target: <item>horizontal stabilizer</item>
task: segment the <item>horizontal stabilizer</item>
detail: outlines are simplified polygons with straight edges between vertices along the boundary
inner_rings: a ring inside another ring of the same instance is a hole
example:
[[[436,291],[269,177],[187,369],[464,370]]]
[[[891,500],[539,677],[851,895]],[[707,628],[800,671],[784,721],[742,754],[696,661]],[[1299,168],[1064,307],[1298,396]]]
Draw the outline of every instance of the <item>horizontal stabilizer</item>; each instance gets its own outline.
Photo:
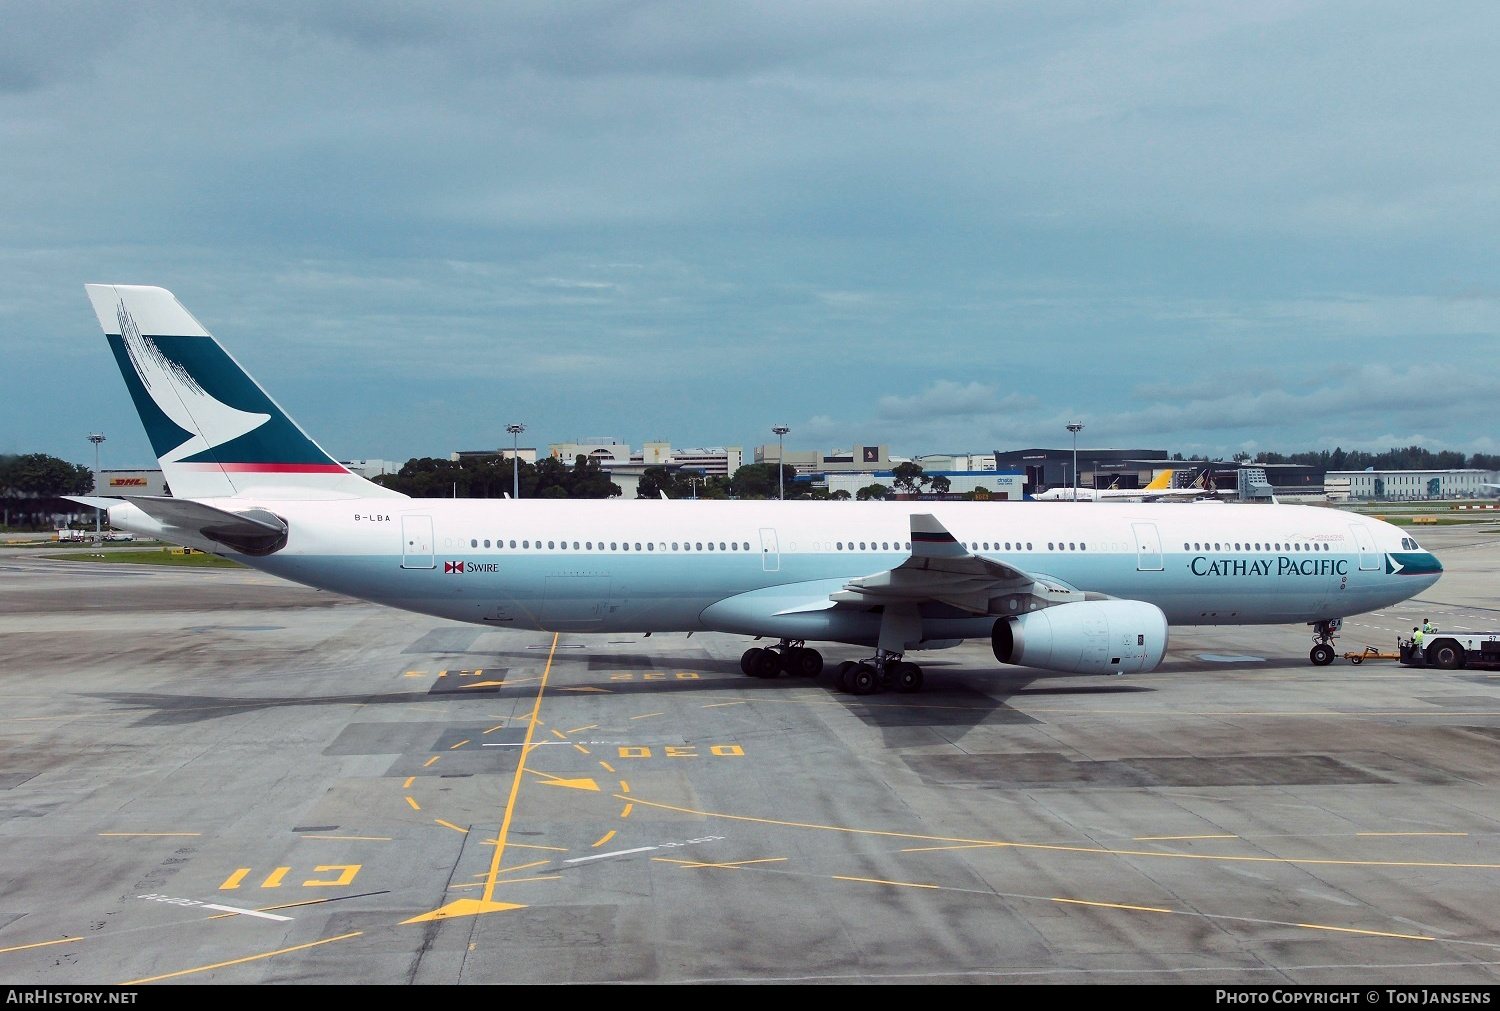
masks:
[[[159,535],[168,540],[177,540],[173,533],[189,535],[189,539],[205,539],[247,555],[262,556],[270,554],[285,546],[290,530],[285,520],[264,509],[250,509],[234,512],[191,500],[162,496],[143,496],[126,499],[103,499],[88,497],[69,497],[74,501],[98,508],[109,508],[112,525],[141,532],[157,533],[143,528],[139,522],[132,522],[130,511],[138,511],[160,528]]]
[[[93,496],[62,496],[67,500],[76,502],[90,508],[105,510],[120,504],[122,500],[118,498],[109,498]]]

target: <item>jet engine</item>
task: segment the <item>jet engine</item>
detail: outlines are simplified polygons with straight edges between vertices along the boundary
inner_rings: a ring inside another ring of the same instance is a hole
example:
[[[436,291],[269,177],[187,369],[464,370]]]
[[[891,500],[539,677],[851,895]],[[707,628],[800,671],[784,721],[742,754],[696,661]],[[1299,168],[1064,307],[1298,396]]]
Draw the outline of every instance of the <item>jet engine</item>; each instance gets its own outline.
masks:
[[[1163,611],[1151,603],[1129,600],[1096,600],[1063,604],[995,621],[991,636],[993,653],[1000,662],[1079,674],[1124,674],[1149,672],[1163,659],[1169,630]]]

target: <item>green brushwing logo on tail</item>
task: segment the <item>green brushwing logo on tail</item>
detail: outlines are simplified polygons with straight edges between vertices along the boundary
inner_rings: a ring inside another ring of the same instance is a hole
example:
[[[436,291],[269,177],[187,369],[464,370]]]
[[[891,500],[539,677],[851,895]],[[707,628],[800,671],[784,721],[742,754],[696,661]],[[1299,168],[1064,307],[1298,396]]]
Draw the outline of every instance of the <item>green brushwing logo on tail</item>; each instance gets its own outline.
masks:
[[[142,334],[122,302],[117,309],[120,333],[106,336],[156,454],[165,464],[202,465],[238,472],[348,473],[307,437],[213,340],[195,336],[163,336]]]

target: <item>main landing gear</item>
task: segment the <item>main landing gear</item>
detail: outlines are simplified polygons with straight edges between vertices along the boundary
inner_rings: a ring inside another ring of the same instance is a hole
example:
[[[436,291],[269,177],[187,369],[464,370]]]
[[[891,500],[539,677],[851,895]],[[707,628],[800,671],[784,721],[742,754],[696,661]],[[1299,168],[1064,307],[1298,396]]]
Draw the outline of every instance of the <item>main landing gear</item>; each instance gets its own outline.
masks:
[[[924,679],[922,670],[918,665],[901,659],[901,654],[878,650],[876,656],[866,661],[843,661],[835,670],[834,685],[836,689],[859,695],[871,694],[884,690],[892,690],[904,693],[914,693],[921,690]]]
[[[923,689],[924,677],[921,668],[914,663],[904,661],[901,654],[878,649],[875,656],[863,661],[843,661],[835,669],[833,683],[836,690],[862,695],[888,690],[913,694]],[[824,663],[821,653],[798,640],[784,640],[775,646],[750,648],[741,656],[741,669],[746,675],[766,679],[775,679],[783,673],[796,677],[815,678],[823,671]]]
[[[1319,666],[1325,666],[1332,663],[1336,654],[1332,644],[1342,624],[1342,619],[1326,619],[1311,623],[1314,630],[1315,644],[1310,651],[1309,658],[1312,664]]]
[[[778,645],[767,647],[752,647],[743,654],[741,660],[742,671],[747,675],[766,679],[774,679],[782,673],[798,677],[815,678],[822,672],[824,664],[822,654],[815,649],[806,647],[803,640],[783,639]]]

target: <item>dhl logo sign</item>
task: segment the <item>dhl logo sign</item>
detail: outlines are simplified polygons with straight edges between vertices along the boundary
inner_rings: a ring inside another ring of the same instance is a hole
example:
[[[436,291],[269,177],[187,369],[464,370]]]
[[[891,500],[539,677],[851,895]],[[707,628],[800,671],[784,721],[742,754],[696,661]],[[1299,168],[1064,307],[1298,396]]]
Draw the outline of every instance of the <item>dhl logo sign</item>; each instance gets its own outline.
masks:
[[[135,487],[142,487],[147,485],[147,480],[142,477],[112,477],[109,482],[111,487],[120,487],[124,486]]]

